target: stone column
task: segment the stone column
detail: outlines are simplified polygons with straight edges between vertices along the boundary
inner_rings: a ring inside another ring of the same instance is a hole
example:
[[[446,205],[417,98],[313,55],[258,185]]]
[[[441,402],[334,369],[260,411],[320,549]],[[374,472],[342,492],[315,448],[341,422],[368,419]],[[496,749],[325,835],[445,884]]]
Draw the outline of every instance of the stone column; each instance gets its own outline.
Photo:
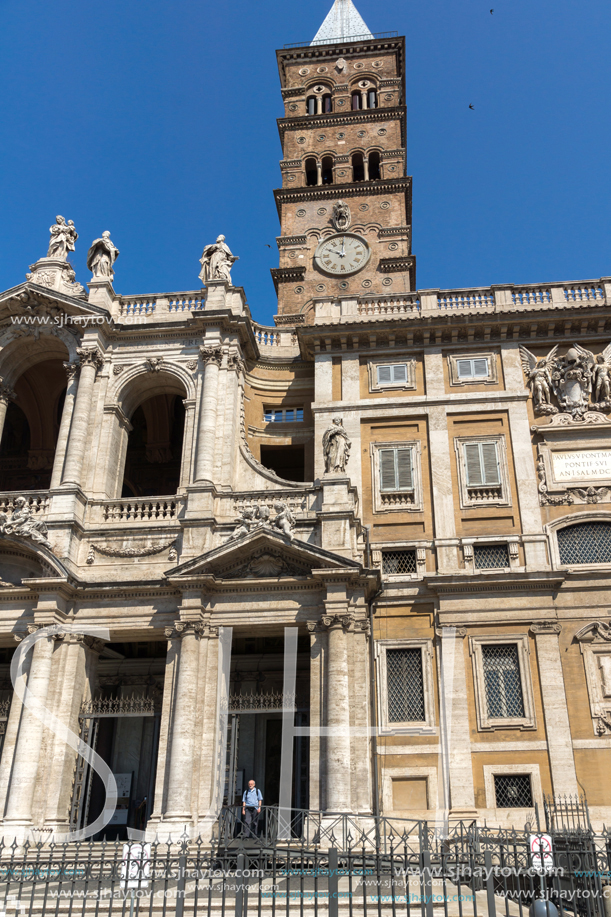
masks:
[[[5,383],[0,378],[0,446],[2,437],[5,420],[9,401],[14,400],[16,397],[14,391]]]
[[[52,489],[60,485],[71,423],[74,409],[74,405],[78,384],[78,374],[79,366],[75,363],[63,363],[68,379],[66,393],[55,452],[50,488]]]
[[[439,667],[441,709],[440,760],[439,777],[449,784],[449,795],[450,817],[455,818],[471,818],[476,816],[473,771],[469,738],[470,730],[464,651],[465,628],[438,627],[435,631],[441,639]]]
[[[204,368],[204,374],[200,402],[195,478],[196,483],[203,480],[213,481],[213,464],[215,448],[219,371],[222,360],[222,348],[218,346],[214,347],[204,346],[199,349]]]
[[[326,809],[332,812],[351,811],[350,736],[350,707],[347,638],[346,633],[352,622],[352,617],[347,614],[322,615],[322,625],[328,632],[326,712],[326,725],[330,731],[326,739]]]
[[[572,741],[559,642],[559,638],[562,628],[559,623],[549,622],[542,622],[531,625],[531,632],[535,635],[535,639],[550,765],[554,795],[579,796]]]
[[[198,697],[198,676],[199,642],[203,629],[203,625],[197,624],[177,623],[175,627],[166,629],[166,637],[180,641],[178,660],[178,671],[175,690],[171,731],[169,772],[165,819],[179,822],[185,824],[192,820],[192,796],[195,714]]]
[[[26,826],[32,823],[32,810],[36,781],[40,760],[40,755],[44,726],[42,720],[35,716],[33,710],[23,707],[13,762],[11,777],[8,791],[4,826],[9,824]],[[30,693],[30,698],[36,705],[36,709],[42,714],[47,698],[50,680],[54,641],[54,637],[45,637],[38,640],[31,651],[32,657],[27,684]]]
[[[80,485],[90,419],[93,391],[97,371],[104,361],[98,348],[77,349],[81,367],[79,383],[74,404],[72,421],[68,440],[65,464],[62,479],[62,484]]]

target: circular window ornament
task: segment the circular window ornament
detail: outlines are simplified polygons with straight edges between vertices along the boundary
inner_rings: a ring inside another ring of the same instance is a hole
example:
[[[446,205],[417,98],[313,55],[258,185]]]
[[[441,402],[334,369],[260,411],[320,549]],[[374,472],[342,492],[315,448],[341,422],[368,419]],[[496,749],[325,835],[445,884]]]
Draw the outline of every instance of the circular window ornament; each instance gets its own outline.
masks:
[[[306,142],[306,138],[304,137],[300,137],[297,142],[300,144],[304,144]]]
[[[358,70],[363,69],[364,65],[362,62],[356,62],[354,65],[354,69]]]
[[[390,204],[388,201],[384,201],[380,204],[380,208],[384,210],[385,210],[389,209],[391,205]]]
[[[289,252],[289,259],[293,260],[296,259],[297,255],[298,254],[294,251],[290,251],[292,252]]]
[[[317,93],[321,93],[325,91],[327,87],[326,87],[322,85],[317,85],[314,89],[313,91]]]
[[[377,69],[382,67],[382,61],[377,61],[373,62],[372,66]]]
[[[362,287],[365,289],[370,289],[372,285],[372,281],[367,279],[362,281]]]
[[[338,174],[339,177],[344,177],[346,176],[346,172],[342,170],[343,171],[339,171]]]
[[[326,135],[322,134],[320,135],[318,135],[317,139],[319,142],[323,142],[326,138]]]
[[[340,140],[341,140],[345,138],[345,133],[343,132],[339,132],[337,135],[337,139]]]
[[[382,128],[378,130],[378,135],[380,136],[384,136],[387,134],[387,130],[386,128]]]
[[[304,76],[308,75],[310,71],[309,68],[303,68],[299,70],[300,75]]]
[[[396,172],[397,170],[397,169],[396,165],[389,165],[388,167],[388,171],[391,172]]]
[[[339,285],[340,289],[345,290],[349,289],[349,285],[347,281],[341,281]]]
[[[388,277],[386,277],[382,282],[384,286],[391,286],[393,282],[392,278]]]
[[[298,107],[296,103],[291,103],[289,106],[289,110],[293,112],[297,110]]]
[[[293,182],[296,180],[296,176],[293,174],[289,174],[287,177],[287,181],[289,182]]]
[[[393,100],[393,94],[391,93],[387,93],[384,97],[384,101],[385,101],[389,102]]]
[[[326,214],[327,213],[327,209],[323,207],[317,210],[317,214],[322,216]]]
[[[297,294],[302,294],[304,291],[304,287],[302,286],[298,286],[294,288],[294,292]]]
[[[371,85],[369,81],[367,80],[361,80],[358,85],[362,89],[367,89]]]
[[[342,106],[344,105],[344,101],[345,100],[341,99],[337,101],[338,106]]]
[[[326,66],[322,66],[317,69],[318,74],[319,73],[326,73],[328,69]]]
[[[306,214],[306,210],[304,209],[300,209],[296,211],[296,216],[299,217],[304,217]]]
[[[360,131],[356,134],[358,138],[362,138],[366,136],[366,131]]]
[[[359,206],[359,210],[365,212],[363,211],[367,211],[369,209],[369,205],[366,203],[364,203]]]
[[[389,251],[394,251],[398,250],[398,243],[394,242],[393,242],[389,244]]]
[[[318,284],[316,287],[316,291],[319,292],[325,292],[326,288],[325,284]]]

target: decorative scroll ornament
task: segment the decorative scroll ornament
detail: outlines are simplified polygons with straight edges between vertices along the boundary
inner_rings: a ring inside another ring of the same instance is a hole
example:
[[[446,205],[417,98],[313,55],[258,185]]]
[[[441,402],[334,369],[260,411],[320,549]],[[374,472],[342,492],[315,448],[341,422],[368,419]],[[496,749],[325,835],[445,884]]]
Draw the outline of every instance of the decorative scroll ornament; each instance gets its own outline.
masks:
[[[50,549],[51,545],[47,537],[48,532],[46,524],[42,521],[35,519],[25,497],[21,495],[15,499],[12,514],[0,512],[0,533],[6,535],[15,535],[20,537],[29,538],[36,543],[41,544]]]
[[[611,343],[598,356],[576,343],[562,356],[557,356],[558,344],[540,361],[528,349],[521,345],[520,350],[523,370],[532,394],[535,415],[555,415],[560,411],[567,417],[567,421],[595,422],[591,413],[611,411]],[[558,408],[552,403],[553,397],[558,402]]]
[[[332,222],[336,231],[340,232],[348,230],[351,224],[351,212],[348,204],[340,200],[333,205]]]
[[[168,548],[171,548],[170,554],[168,558],[171,561],[176,560],[177,556],[176,551],[174,547],[176,539],[143,547],[137,547],[121,548],[108,545],[97,544],[91,543],[86,562],[88,564],[93,564],[95,560],[95,553],[113,557],[140,557],[149,556],[161,553]]]

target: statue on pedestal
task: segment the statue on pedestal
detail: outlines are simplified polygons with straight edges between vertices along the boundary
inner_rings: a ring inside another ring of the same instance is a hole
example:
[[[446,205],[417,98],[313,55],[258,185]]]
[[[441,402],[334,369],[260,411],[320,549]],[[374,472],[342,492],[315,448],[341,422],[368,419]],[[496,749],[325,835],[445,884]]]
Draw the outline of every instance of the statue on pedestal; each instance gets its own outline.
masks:
[[[214,243],[206,246],[200,259],[202,269],[199,276],[204,285],[209,281],[223,280],[231,284],[231,269],[234,263],[238,258],[232,255],[231,251],[225,242],[225,235],[219,235]]]
[[[119,255],[119,251],[110,239],[110,231],[104,231],[101,238],[94,240],[87,254],[87,266],[92,272],[94,278],[107,278],[111,280],[114,276],[113,266],[116,259]]]
[[[332,420],[332,425],[324,432],[322,441],[325,464],[325,473],[344,473],[348,462],[351,445],[351,441],[343,427],[341,418],[337,417]]]
[[[51,237],[47,257],[52,259],[66,261],[68,256],[68,253],[75,250],[75,242],[78,236],[72,220],[66,221],[63,216],[59,215],[56,218],[56,223],[50,229]]]

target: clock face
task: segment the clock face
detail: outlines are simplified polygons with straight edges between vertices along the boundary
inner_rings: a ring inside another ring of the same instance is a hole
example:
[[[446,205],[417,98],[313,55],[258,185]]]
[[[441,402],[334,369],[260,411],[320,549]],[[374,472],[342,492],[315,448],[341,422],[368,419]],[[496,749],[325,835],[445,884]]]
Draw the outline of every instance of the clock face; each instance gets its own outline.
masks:
[[[314,257],[315,263],[320,270],[333,275],[346,275],[355,273],[362,269],[368,262],[371,252],[367,243],[362,237],[352,233],[340,233],[323,240],[317,247]]]

